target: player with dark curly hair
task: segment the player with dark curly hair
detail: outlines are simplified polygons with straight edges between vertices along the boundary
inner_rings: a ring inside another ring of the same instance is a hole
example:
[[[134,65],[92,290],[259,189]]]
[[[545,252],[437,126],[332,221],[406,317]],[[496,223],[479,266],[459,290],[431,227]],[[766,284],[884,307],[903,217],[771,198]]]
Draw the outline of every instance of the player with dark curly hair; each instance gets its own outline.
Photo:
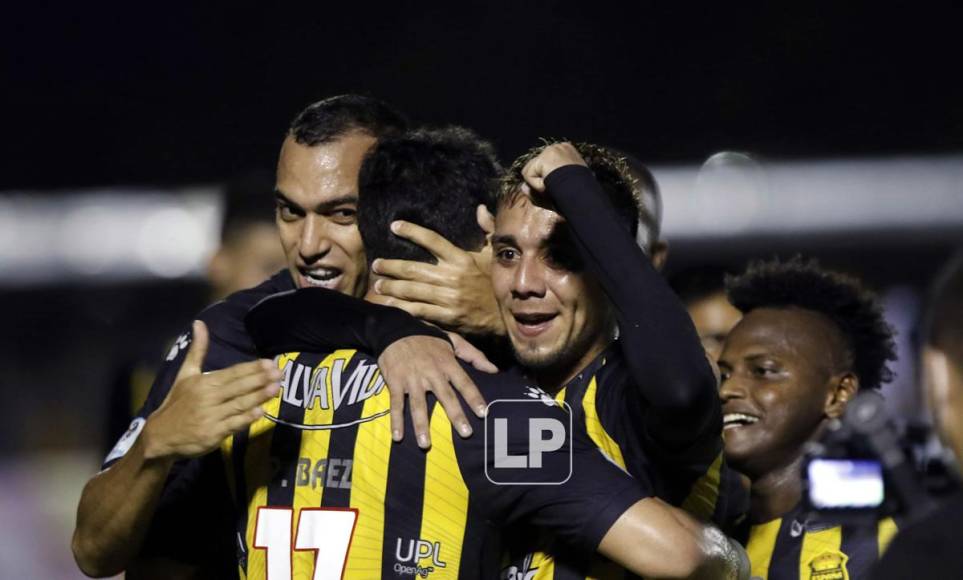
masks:
[[[817,262],[796,257],[790,260],[752,263],[744,274],[727,280],[728,299],[745,315],[728,336],[719,361],[726,456],[730,465],[751,479],[747,550],[751,558],[753,578],[863,578],[897,529],[889,517],[871,527],[842,524],[804,514],[800,506],[802,490],[801,467],[806,443],[819,437],[828,421],[839,418],[860,389],[877,389],[892,378],[887,362],[895,359],[893,332],[886,322],[877,299],[854,278],[822,269]]]

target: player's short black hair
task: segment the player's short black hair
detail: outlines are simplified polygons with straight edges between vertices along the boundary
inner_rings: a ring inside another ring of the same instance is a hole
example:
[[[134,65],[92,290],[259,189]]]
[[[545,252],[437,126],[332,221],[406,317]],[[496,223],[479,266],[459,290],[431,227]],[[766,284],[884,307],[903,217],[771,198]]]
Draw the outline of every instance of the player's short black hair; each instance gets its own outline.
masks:
[[[239,174],[227,182],[223,193],[224,209],[221,225],[221,244],[229,243],[242,234],[247,226],[264,223],[274,225],[275,221],[275,203],[269,193],[273,191],[275,184],[274,173],[265,169],[253,169]]]
[[[394,220],[405,220],[433,230],[461,249],[472,251],[479,249],[484,243],[485,233],[477,223],[477,206],[483,204],[492,212],[501,170],[492,146],[468,129],[450,126],[444,128],[414,130],[399,136],[383,138],[367,155],[360,170],[359,185],[358,224],[369,262],[379,258],[404,259],[435,263],[437,259],[421,247],[395,235],[388,229]]]
[[[689,305],[719,292],[725,292],[725,278],[733,272],[721,266],[707,264],[689,267],[674,274],[669,278],[669,284],[684,304]]]
[[[959,250],[942,269],[930,289],[924,326],[925,343],[937,348],[945,353],[959,368],[963,370],[963,250]]]
[[[290,126],[288,132],[298,144],[312,147],[333,141],[352,131],[359,131],[377,138],[402,132],[407,128],[407,122],[403,115],[381,100],[367,96],[349,94],[330,97],[316,102],[308,106],[295,117]]]
[[[852,277],[821,268],[816,260],[805,260],[799,255],[787,261],[774,260],[753,262],[742,275],[727,278],[726,283],[729,301],[744,314],[758,308],[770,307],[774,308],[795,307],[823,314],[835,323],[848,345],[852,369],[859,380],[860,388],[879,388],[881,384],[892,380],[892,373],[886,362],[896,359],[893,330],[886,322],[878,298]]]
[[[624,156],[604,147],[589,143],[574,143],[574,145],[592,171],[616,211],[620,224],[635,238],[638,232],[640,207],[638,198],[635,191],[636,181]],[[555,143],[547,141],[542,145],[532,148],[514,161],[503,177],[499,197],[499,204],[511,205],[516,202],[523,183],[522,170],[527,163],[538,155],[546,146]]]

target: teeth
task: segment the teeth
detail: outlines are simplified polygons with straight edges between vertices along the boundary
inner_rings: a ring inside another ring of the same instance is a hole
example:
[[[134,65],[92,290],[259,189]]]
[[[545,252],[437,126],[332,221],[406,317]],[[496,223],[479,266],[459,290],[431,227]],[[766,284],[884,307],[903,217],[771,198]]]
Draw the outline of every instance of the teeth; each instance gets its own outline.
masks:
[[[308,271],[306,273],[308,277],[318,280],[329,280],[339,275],[340,271],[336,269],[329,269],[325,268],[323,269],[316,269]]]
[[[724,421],[724,426],[734,426],[740,424],[744,424],[746,425],[755,423],[760,419],[757,417],[740,413],[730,413],[724,415],[723,419]]]

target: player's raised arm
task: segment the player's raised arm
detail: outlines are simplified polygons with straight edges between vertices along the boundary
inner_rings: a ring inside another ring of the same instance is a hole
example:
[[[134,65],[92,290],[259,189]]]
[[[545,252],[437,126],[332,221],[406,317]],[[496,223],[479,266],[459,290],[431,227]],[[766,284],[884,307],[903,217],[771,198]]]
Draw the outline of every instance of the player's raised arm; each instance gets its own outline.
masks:
[[[278,393],[280,373],[269,361],[254,361],[207,373],[201,371],[209,340],[207,327],[199,321],[194,324],[194,337],[190,348],[171,361],[167,370],[178,369],[169,392],[158,409],[147,418],[137,418],[107,460],[108,468],[92,478],[84,488],[79,505],[72,547],[76,562],[85,574],[96,577],[113,575],[123,571],[140,549],[171,471],[179,459],[197,457],[215,448],[229,434],[248,425],[261,415],[260,405]],[[154,388],[160,388],[168,377],[161,373]]]
[[[712,428],[719,413],[716,381],[691,322],[683,306],[636,243],[630,231],[625,227],[591,171],[573,145],[562,143],[548,146],[522,170],[528,187],[546,194],[569,225],[586,266],[598,279],[614,306],[619,325],[620,343],[635,384],[654,411],[652,424],[646,427],[654,437],[672,447],[682,447],[699,437],[705,429]]]

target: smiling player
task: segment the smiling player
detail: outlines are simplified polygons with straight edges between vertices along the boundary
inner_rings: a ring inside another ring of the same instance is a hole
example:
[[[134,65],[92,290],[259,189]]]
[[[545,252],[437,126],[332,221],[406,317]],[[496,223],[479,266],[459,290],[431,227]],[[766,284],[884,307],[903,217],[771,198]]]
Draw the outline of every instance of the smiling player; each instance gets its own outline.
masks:
[[[889,517],[869,529],[805,516],[800,507],[802,489],[801,468],[805,443],[818,438],[828,420],[839,418],[859,389],[877,389],[892,376],[886,362],[895,358],[892,333],[876,300],[853,279],[819,268],[817,264],[797,258],[787,262],[754,263],[744,274],[728,282],[729,300],[745,315],[727,337],[720,359],[726,457],[732,467],[751,479],[748,545],[753,576],[764,579],[863,578],[897,529]]]

